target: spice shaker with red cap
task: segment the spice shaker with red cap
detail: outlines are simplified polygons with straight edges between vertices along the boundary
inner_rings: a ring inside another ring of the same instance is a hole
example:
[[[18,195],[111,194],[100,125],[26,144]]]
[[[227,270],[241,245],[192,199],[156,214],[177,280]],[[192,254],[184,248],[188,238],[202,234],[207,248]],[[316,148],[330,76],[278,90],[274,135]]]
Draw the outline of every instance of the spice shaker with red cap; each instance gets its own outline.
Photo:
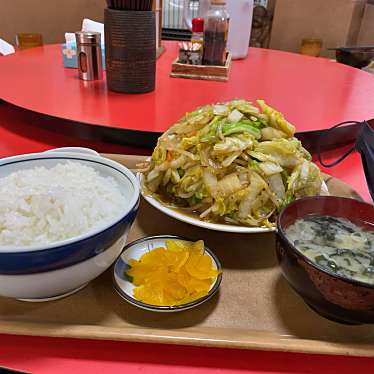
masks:
[[[204,19],[202,18],[193,18],[192,21],[192,33],[191,42],[193,43],[197,43],[203,45],[204,22]]]
[[[197,65],[202,65],[203,47],[204,19],[200,18],[194,18],[192,21],[192,33],[191,42],[186,42],[180,43],[179,48],[179,63]]]

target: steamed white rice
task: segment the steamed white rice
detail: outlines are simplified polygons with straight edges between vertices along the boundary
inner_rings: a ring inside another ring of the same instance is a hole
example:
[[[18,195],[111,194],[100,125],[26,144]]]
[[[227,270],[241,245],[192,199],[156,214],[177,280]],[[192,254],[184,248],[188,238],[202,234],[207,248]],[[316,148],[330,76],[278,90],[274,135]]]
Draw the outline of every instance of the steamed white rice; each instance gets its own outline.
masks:
[[[100,175],[96,170],[79,162],[60,163],[49,169],[41,167],[18,171],[0,179],[0,247],[13,247],[39,245],[65,240],[88,232],[120,215],[125,202],[117,183],[113,178]]]

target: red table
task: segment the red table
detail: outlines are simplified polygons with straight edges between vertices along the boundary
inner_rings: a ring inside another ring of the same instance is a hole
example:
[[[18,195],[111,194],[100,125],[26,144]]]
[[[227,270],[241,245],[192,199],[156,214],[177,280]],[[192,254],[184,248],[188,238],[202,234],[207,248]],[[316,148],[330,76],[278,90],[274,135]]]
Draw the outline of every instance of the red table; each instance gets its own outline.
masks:
[[[96,89],[88,90],[84,83],[75,78],[76,71],[63,69],[60,63],[52,63],[60,58],[58,46],[51,46],[22,52],[10,57],[0,58],[0,98],[18,106],[54,117],[62,117],[87,123],[83,134],[66,131],[67,126],[75,127],[72,122],[48,120],[38,125],[43,117],[8,104],[0,104],[0,157],[21,153],[34,152],[60,146],[76,145],[93,147],[102,152],[146,152],[91,139],[88,128],[99,131],[101,126],[120,127],[147,132],[161,131],[180,116],[184,112],[204,103],[242,97],[251,99],[262,97],[281,110],[302,130],[322,129],[342,120],[351,119],[361,120],[374,117],[374,78],[367,74],[323,59],[309,58],[276,51],[251,50],[249,60],[235,62],[230,83],[200,82],[167,78],[170,68],[169,63],[175,52],[173,45],[167,44],[168,52],[158,63],[158,87],[155,93],[137,96],[120,95],[106,92],[102,82],[92,84]],[[64,339],[7,336],[0,335],[0,364],[39,373],[96,373],[139,372],[156,374],[168,372],[177,373],[293,373],[346,374],[356,371],[360,373],[369,372],[374,366],[374,359],[231,350],[111,342],[79,341]],[[366,186],[359,156],[354,154],[337,168],[327,171],[353,185],[366,199],[370,199]],[[63,92],[65,82],[76,96],[72,97]],[[43,75],[43,69],[47,69],[57,75]]]
[[[137,372],[155,374],[171,373],[180,374],[188,373],[201,374],[219,373],[224,374],[254,373],[269,374],[313,373],[324,374],[347,374],[353,371],[360,373],[369,373],[374,364],[374,359],[325,356],[219,349],[167,346],[118,342],[95,341],[0,335],[0,365],[31,371],[38,374],[81,373],[128,373]],[[0,105],[0,157],[9,156],[21,153],[42,151],[53,147],[68,146],[89,146],[103,152],[128,152],[129,150],[120,146],[102,143],[93,143],[52,132],[48,129],[30,128],[29,123],[39,119],[33,114],[19,110],[7,104]],[[366,185],[358,154],[354,154],[340,165],[329,172],[351,184],[370,202],[370,197]]]
[[[170,78],[171,61],[177,56],[177,44],[173,42],[166,42],[166,51],[157,62],[157,79],[156,92],[139,95],[128,95],[108,92],[105,81],[85,82],[78,79],[76,69],[67,69],[62,67],[62,54],[60,45],[49,45],[20,52],[0,58],[0,98],[14,105],[49,116],[75,121],[67,127],[77,129],[75,136],[87,132],[87,127],[91,127],[91,133],[95,140],[111,139],[117,143],[147,146],[152,145],[156,137],[184,114],[203,104],[240,98],[252,100],[262,98],[284,113],[287,118],[296,125],[298,131],[307,131],[323,129],[341,121],[370,119],[374,117],[374,75],[322,58],[316,58],[278,51],[251,48],[247,59],[233,62],[229,82],[217,82]],[[49,122],[49,126],[60,127],[60,123]]]
[[[374,366],[374,359],[366,358],[295,354],[276,352],[251,351],[174,346],[167,345],[159,346],[149,344],[62,339],[8,336],[2,335],[0,342],[0,365],[31,371],[35,374],[128,374],[132,373],[153,374],[163,374],[167,373],[178,374],[288,374],[350,374],[354,372],[360,374],[371,374]]]

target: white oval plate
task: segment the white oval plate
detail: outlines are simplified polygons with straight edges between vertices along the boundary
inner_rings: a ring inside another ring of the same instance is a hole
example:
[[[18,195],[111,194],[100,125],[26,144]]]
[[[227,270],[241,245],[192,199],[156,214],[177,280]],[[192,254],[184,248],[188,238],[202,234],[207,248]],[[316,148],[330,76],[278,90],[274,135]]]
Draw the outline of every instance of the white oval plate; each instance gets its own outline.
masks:
[[[212,223],[201,220],[181,213],[175,210],[164,205],[156,199],[149,195],[146,195],[141,188],[141,193],[144,199],[151,205],[155,208],[167,215],[173,218],[186,223],[206,229],[224,232],[247,234],[250,233],[262,233],[271,232],[275,231],[275,228],[251,227],[244,226]],[[321,194],[328,194],[328,190],[324,181],[321,190]],[[138,172],[137,176],[139,180],[142,186],[142,174]]]

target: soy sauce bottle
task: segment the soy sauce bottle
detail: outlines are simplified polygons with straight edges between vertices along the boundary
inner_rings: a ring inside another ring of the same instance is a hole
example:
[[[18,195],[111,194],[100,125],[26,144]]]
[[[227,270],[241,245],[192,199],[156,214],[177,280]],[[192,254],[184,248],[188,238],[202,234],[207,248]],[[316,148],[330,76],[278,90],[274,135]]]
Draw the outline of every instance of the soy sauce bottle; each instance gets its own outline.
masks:
[[[226,0],[211,0],[211,5],[204,21],[204,42],[203,65],[224,65],[226,60],[226,52],[229,24],[229,15],[226,8]]]

